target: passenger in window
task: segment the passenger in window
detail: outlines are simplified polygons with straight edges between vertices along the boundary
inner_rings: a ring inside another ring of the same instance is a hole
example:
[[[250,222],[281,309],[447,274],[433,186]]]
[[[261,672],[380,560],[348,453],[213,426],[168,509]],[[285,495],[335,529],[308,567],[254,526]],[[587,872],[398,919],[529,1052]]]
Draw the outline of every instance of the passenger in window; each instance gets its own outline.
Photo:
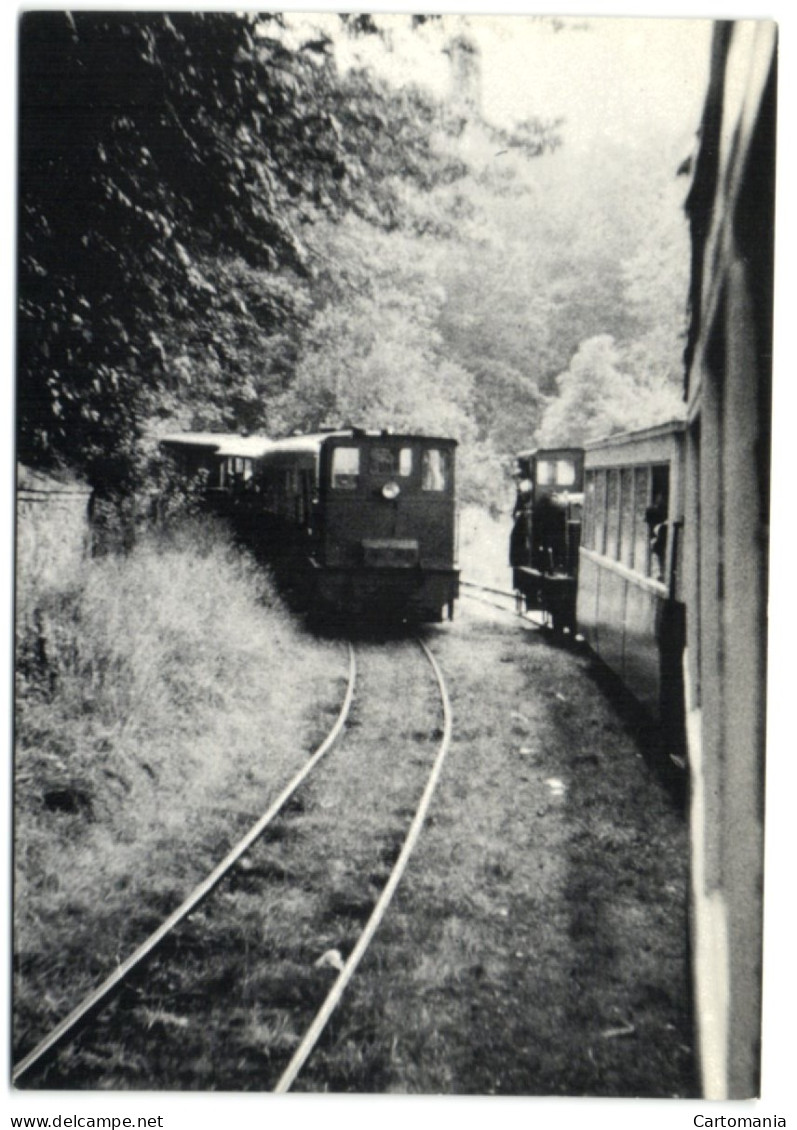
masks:
[[[447,486],[447,462],[442,451],[435,449],[428,449],[423,452],[422,473],[422,490],[427,491],[444,491]]]
[[[653,505],[646,510],[645,521],[648,526],[650,541],[652,571],[658,581],[663,582],[665,578],[665,573],[667,538],[667,530],[668,526],[666,508],[663,496],[658,494]]]

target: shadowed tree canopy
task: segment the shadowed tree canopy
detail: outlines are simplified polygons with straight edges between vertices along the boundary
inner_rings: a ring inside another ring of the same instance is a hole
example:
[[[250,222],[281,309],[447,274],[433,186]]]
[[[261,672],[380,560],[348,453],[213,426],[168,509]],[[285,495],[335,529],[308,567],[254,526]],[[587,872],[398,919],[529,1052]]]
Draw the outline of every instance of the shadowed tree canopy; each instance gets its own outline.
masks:
[[[130,471],[142,416],[168,412],[186,382],[213,384],[217,400],[248,407],[270,390],[257,380],[257,357],[273,334],[271,380],[283,378],[294,360],[289,339],[306,316],[308,263],[301,230],[307,225],[350,209],[387,228],[396,223],[396,177],[428,183],[431,176],[460,176],[460,166],[442,167],[427,142],[432,109],[416,91],[394,92],[363,73],[337,74],[328,39],[313,38],[293,50],[283,44],[279,17],[228,13],[140,14],[27,12],[21,22],[18,398],[20,457],[37,464],[60,459],[76,463],[98,484],[120,483]]]
[[[498,472],[500,457],[531,444],[535,432],[565,438],[629,424],[629,406],[658,413],[677,384],[686,268],[670,201],[657,199],[651,172],[664,162],[654,139],[632,156],[602,140],[581,156],[560,151],[560,122],[536,117],[507,130],[483,120],[478,99],[438,98],[409,83],[396,88],[363,64],[342,72],[336,64],[338,33],[392,46],[377,17],[348,17],[323,25],[249,13],[134,13],[37,11],[21,19],[19,166],[18,451],[34,467],[68,462],[103,492],[123,493],[157,472],[157,436],[180,428],[275,433],[344,420],[452,433],[462,445],[463,488],[471,474],[474,497]],[[406,16],[407,27],[429,39],[425,49],[450,52],[450,32],[441,20]]]

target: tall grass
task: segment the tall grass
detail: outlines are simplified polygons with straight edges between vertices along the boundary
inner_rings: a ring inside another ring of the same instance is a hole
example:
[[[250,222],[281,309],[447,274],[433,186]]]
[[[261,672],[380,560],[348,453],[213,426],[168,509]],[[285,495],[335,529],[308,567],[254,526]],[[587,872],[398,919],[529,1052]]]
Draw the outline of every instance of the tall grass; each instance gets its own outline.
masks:
[[[343,658],[302,637],[282,608],[266,575],[209,520],[195,520],[142,538],[129,555],[91,559],[59,578],[37,574],[34,563],[18,559],[15,793],[15,901],[17,1038],[24,1044],[54,1020],[143,936],[147,929],[176,903],[252,820],[295,767],[322,724],[318,713],[340,697],[334,681],[344,672]]]

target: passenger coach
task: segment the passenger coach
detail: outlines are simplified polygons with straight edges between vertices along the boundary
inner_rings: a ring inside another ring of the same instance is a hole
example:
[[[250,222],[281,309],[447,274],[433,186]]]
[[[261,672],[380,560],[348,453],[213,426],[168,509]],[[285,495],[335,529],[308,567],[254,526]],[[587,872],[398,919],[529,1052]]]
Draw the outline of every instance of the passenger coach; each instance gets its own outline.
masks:
[[[761,1005],[769,524],[770,487],[777,70],[777,27],[768,20],[742,20],[715,24],[709,84],[687,209],[692,237],[691,316],[687,346],[686,546],[688,624],[686,670],[687,730],[689,741],[693,959],[700,1068],[704,1094],[711,1099],[746,1098],[760,1094]]]
[[[685,641],[685,608],[681,565],[684,497],[683,467],[684,423],[674,422],[589,443],[585,447],[585,488],[576,616],[579,630],[594,651],[665,730],[670,754],[682,758],[684,742],[682,661]]]

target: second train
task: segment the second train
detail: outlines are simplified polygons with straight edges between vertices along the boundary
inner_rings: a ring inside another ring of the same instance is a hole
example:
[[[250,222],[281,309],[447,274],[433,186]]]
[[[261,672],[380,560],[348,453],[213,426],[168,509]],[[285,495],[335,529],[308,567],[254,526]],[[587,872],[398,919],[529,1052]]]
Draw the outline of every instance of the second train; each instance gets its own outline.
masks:
[[[681,563],[684,498],[684,422],[673,421],[589,443],[583,448],[543,448],[520,454],[516,471],[517,495],[510,549],[514,588],[520,607],[545,613],[555,632],[579,633],[646,711],[666,731],[672,755],[681,758],[684,746],[683,665],[686,625]]]

